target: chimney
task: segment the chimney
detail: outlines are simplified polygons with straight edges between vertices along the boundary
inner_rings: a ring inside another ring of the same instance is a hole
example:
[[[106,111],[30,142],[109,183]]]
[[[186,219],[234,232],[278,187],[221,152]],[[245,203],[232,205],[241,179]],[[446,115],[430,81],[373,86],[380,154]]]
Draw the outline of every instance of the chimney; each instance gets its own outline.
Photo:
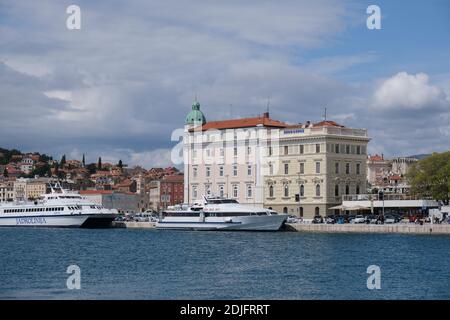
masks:
[[[269,112],[264,112],[263,114],[263,118],[267,118],[268,120],[269,116]]]

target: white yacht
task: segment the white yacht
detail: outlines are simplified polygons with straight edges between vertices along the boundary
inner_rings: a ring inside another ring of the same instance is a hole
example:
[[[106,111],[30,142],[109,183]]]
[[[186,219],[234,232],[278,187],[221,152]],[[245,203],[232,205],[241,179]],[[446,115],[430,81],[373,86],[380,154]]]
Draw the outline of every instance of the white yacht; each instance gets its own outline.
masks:
[[[197,203],[193,206],[181,205],[171,207],[167,210],[162,212],[162,216],[156,224],[157,229],[203,230],[231,230],[254,231],[276,231],[280,229],[287,219],[288,215],[284,214],[279,214],[272,210],[239,204],[236,200],[217,197],[207,198],[205,197],[202,203]]]
[[[69,227],[96,228],[109,227],[117,215],[117,210],[113,209],[107,209],[102,206],[91,202],[84,197],[75,192],[62,189],[58,192],[52,189],[52,193],[43,195],[41,199],[31,202],[20,201],[13,203],[4,203],[0,204],[0,227],[24,226],[41,227]]]

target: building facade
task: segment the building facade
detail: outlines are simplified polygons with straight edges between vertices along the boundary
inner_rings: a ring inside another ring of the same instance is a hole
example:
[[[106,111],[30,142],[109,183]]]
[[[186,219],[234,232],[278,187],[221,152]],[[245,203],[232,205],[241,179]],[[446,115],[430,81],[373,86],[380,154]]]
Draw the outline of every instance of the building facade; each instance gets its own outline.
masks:
[[[164,177],[161,181],[159,191],[160,189],[160,203],[163,208],[167,208],[168,206],[172,206],[178,204],[182,204],[184,201],[184,179],[183,175],[180,174],[176,175],[169,175]]]
[[[271,119],[267,112],[260,117],[208,122],[203,115],[199,115],[200,107],[196,102],[195,117],[187,116],[183,144],[183,153],[185,169],[184,198],[186,203],[193,203],[204,195],[217,195],[236,199],[241,203],[264,207],[311,219],[316,214],[325,215],[330,207],[340,204],[343,194],[366,193],[366,166],[368,137],[367,130],[347,128],[332,121],[324,121],[314,124],[310,123],[294,125]]]
[[[43,195],[47,193],[47,186],[49,182],[49,179],[43,178],[31,179],[23,178],[19,178],[14,182],[13,191],[15,200],[33,200],[37,199]]]
[[[14,200],[14,182],[12,181],[3,181],[5,182],[0,182],[0,202],[9,202]]]

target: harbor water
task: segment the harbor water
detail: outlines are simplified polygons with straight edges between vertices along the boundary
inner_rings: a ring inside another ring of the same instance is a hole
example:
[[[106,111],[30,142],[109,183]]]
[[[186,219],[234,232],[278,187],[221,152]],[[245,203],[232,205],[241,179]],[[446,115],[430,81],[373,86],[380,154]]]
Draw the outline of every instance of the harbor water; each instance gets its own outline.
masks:
[[[204,232],[112,229],[95,230],[85,229],[1,228],[0,233],[0,299],[7,299],[450,299],[450,237],[435,235],[371,234],[341,234],[286,232]],[[66,283],[69,275],[66,268],[71,265],[79,266],[81,289],[68,290]],[[381,288],[369,290],[367,286],[368,275],[367,268],[372,265],[379,266]]]

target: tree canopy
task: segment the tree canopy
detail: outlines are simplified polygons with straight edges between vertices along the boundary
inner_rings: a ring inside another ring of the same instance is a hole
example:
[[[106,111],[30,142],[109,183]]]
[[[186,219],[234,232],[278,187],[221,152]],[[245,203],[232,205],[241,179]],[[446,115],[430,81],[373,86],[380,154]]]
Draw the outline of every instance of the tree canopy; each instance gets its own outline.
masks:
[[[449,204],[450,178],[450,151],[440,153],[434,153],[430,156],[415,163],[410,170],[407,177],[411,187],[411,193],[421,197],[430,197],[436,200],[442,201],[446,204]]]

